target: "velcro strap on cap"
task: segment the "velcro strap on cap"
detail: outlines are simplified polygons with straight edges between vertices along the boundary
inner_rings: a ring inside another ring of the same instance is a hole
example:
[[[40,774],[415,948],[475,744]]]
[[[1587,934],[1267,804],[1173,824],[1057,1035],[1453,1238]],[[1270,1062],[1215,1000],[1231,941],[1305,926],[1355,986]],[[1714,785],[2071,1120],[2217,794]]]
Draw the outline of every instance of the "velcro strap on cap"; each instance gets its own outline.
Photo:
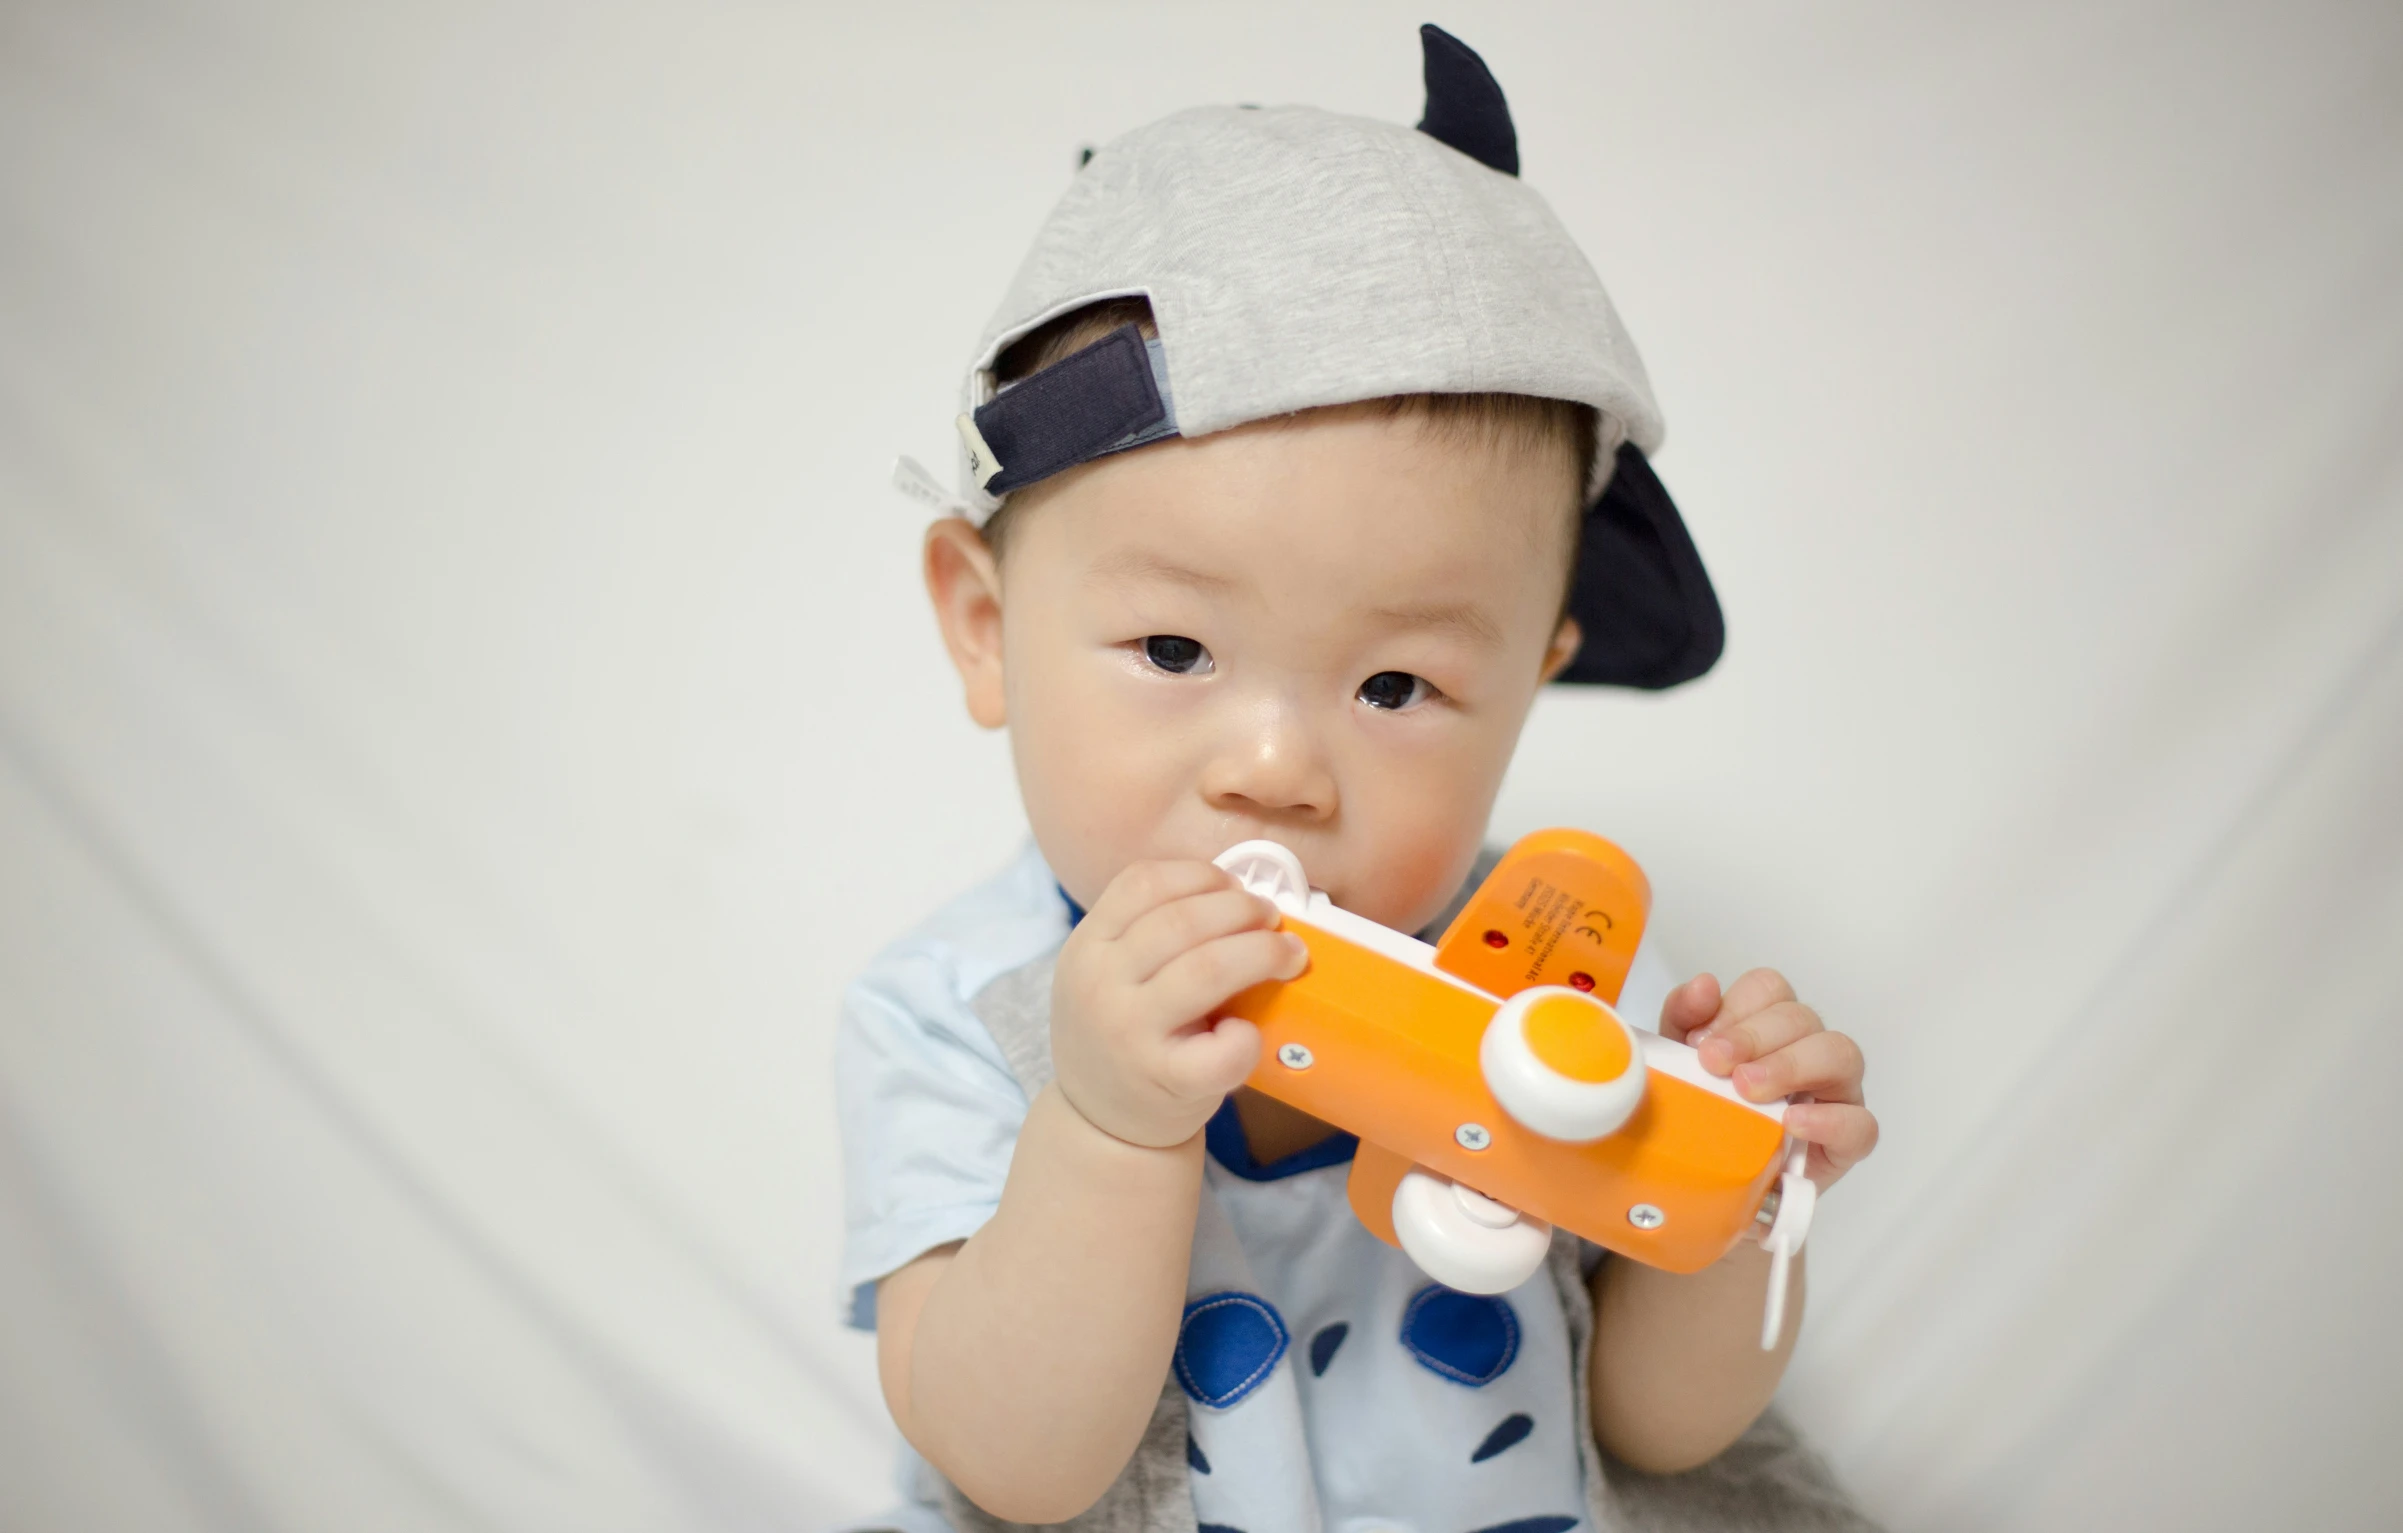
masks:
[[[1129,323],[1069,357],[1014,384],[972,413],[973,428],[998,470],[982,486],[992,495],[1001,496],[1086,461],[1176,434],[1169,406],[1155,377],[1151,350],[1137,327]]]

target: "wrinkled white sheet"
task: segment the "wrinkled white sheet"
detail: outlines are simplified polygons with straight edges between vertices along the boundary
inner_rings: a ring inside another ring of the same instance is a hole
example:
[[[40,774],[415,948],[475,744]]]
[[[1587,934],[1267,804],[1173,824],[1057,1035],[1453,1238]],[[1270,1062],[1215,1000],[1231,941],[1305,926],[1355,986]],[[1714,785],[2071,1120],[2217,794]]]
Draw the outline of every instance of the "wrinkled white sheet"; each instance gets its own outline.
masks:
[[[1292,99],[1413,120],[1418,12],[1389,6],[410,7],[20,3],[0,14],[0,1524],[13,1529],[792,1529],[881,1500],[888,1446],[866,1342],[837,1331],[827,1053],[836,987],[869,947],[1009,851],[1020,832],[1003,745],[962,718],[913,588],[914,518],[882,485],[894,449],[943,463],[956,366],[1078,147],[1192,100]],[[1872,1508],[1901,1528],[2368,1527],[2403,1523],[2402,1170],[2391,1125],[2403,1022],[2403,13],[2388,5],[2045,4],[1515,8],[1440,18],[1487,53],[1517,107],[1527,170],[1594,254],[1651,363],[1672,435],[1661,460],[1723,588],[1732,646],[1718,675],[1669,698],[1556,696],[1533,721],[1497,829],[1573,821],[1619,836],[1654,870],[1671,948],[1721,970],[1775,962],[1868,1047],[1885,1148],[1822,1206],[1808,1332],[1787,1399]]]

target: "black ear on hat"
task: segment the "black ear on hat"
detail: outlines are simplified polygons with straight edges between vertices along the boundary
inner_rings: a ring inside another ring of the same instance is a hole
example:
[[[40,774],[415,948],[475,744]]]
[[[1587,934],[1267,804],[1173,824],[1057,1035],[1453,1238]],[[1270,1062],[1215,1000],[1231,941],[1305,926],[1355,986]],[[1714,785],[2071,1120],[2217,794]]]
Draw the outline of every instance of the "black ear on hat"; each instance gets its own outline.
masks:
[[[1586,511],[1568,608],[1584,635],[1579,652],[1555,680],[1562,683],[1660,690],[1697,678],[1713,667],[1724,649],[1724,620],[1716,594],[1676,507],[1640,449],[1629,443],[1619,447],[1613,474],[1602,495]],[[1429,23],[1421,27],[1427,105],[1417,129],[1495,170],[1516,177],[1520,170],[1515,130],[1502,90],[1478,53],[1442,29]]]
[[[1614,472],[1602,496],[1587,510],[1569,608],[1585,635],[1581,650],[1556,680],[1563,683],[1613,685],[1652,690],[1666,689],[1704,674],[1720,659],[1725,637],[1722,612],[1699,555],[1671,499],[1642,452],[1630,443],[1619,447]]]
[[[1430,23],[1421,26],[1426,104],[1418,130],[1496,170],[1515,177],[1520,168],[1514,127],[1501,89],[1480,56],[1461,41]]]

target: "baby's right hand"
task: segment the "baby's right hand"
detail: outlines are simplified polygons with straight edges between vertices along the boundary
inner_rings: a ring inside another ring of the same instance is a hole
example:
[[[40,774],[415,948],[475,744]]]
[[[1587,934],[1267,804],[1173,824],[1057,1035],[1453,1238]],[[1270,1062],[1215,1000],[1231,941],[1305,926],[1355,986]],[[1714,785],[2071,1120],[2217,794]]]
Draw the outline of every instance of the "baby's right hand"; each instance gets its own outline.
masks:
[[[1058,1083],[1069,1103],[1094,1126],[1129,1143],[1159,1148],[1181,1144],[1198,1132],[1257,1062],[1258,1029],[1240,1019],[1209,1020],[1212,1011],[1238,992],[1264,981],[1295,978],[1308,964],[1300,938],[1273,930],[1278,918],[1272,904],[1245,891],[1223,870],[1203,862],[1151,862],[1126,867],[1110,884],[1069,937],[1056,967],[1052,1001],[1051,1042]]]

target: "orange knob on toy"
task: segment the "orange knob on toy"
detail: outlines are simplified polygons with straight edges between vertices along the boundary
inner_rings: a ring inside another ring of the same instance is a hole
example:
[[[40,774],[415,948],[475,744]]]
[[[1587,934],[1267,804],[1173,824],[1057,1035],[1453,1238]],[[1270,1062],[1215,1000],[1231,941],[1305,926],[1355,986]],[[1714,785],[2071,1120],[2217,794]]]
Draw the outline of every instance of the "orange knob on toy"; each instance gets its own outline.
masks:
[[[1634,1057],[1632,1042],[1611,1013],[1580,998],[1546,994],[1528,1008],[1522,1024],[1527,1045],[1538,1061],[1570,1080],[1594,1085],[1615,1080],[1626,1073]]]
[[[1586,1143],[1606,1136],[1626,1122],[1643,1098],[1647,1077],[1632,1030],[1609,1006],[1589,993],[1563,987],[1541,986],[1515,994],[1495,1011],[1480,1040],[1479,1063],[1486,1086],[1510,1117],[1537,1134],[1566,1143]]]

